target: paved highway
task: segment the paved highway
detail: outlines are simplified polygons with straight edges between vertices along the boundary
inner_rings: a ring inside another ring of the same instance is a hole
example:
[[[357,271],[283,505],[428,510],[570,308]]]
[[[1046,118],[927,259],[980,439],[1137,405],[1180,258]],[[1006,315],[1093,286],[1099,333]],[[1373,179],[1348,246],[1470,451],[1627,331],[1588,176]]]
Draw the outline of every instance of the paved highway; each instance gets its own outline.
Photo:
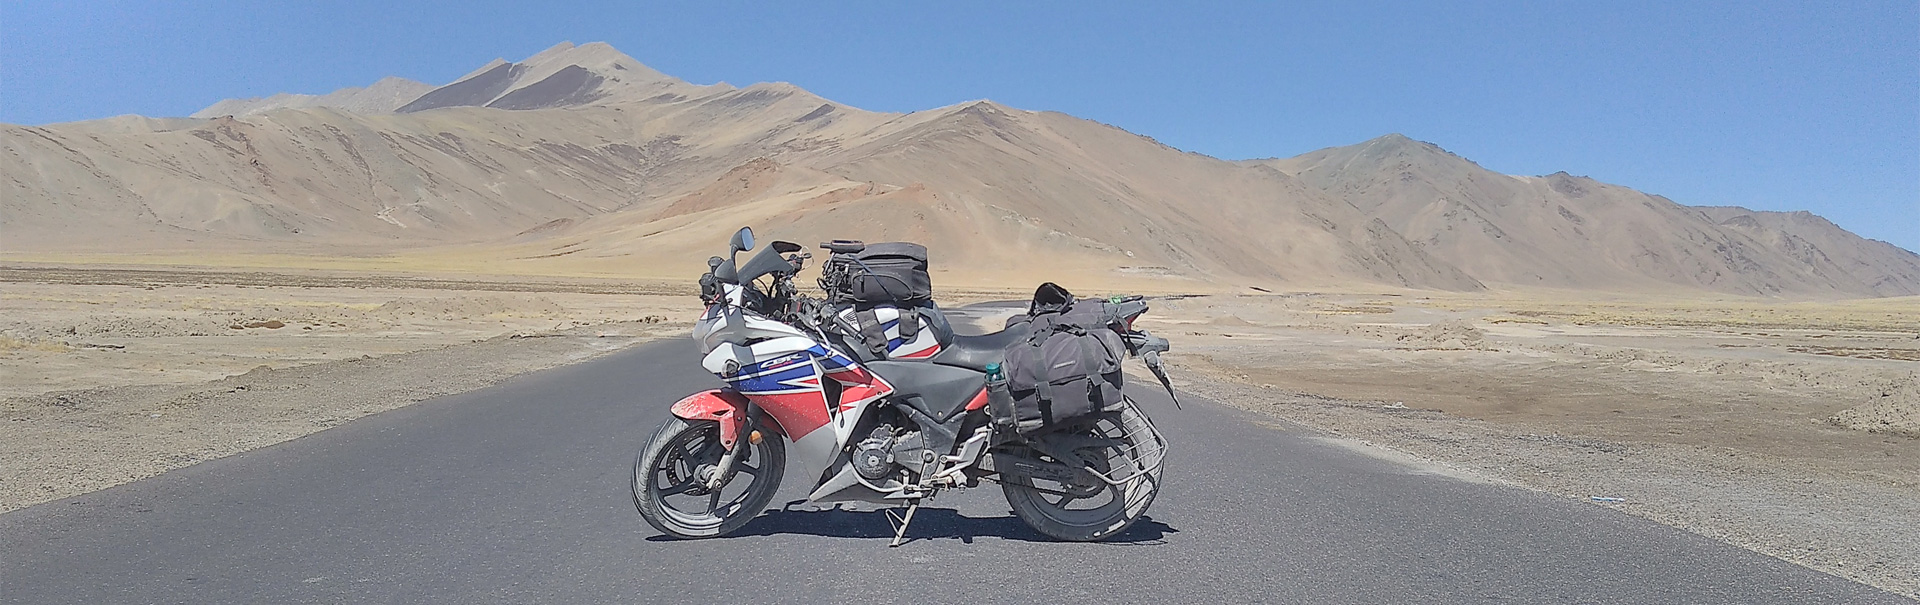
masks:
[[[1016,520],[993,486],[942,495],[920,511],[906,546],[886,549],[889,527],[880,513],[812,509],[768,512],[732,538],[688,542],[663,540],[635,514],[627,488],[633,455],[674,399],[717,382],[699,370],[692,342],[679,340],[648,345],[586,363],[526,375],[485,390],[427,401],[285,443],[95,493],[0,515],[0,600],[9,603],[667,602],[1046,603],[1905,603],[1892,595],[1587,503],[1435,474],[1345,448],[1310,431],[1197,399],[1178,412],[1143,384],[1136,392],[1173,442],[1164,491],[1144,521],[1111,543],[1051,543]],[[777,503],[799,499],[806,488],[790,478]]]

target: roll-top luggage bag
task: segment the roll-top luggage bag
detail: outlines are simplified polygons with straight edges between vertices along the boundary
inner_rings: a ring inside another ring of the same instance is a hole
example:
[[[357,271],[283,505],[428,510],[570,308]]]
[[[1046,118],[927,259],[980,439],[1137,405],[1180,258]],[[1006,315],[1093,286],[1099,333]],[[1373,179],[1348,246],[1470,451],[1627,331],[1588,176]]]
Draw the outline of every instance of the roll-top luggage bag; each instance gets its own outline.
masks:
[[[1123,404],[1121,360],[1124,354],[1124,343],[1110,325],[1117,320],[1104,300],[1086,299],[1073,302],[1061,309],[1030,314],[1031,335],[1027,340],[1009,345],[1004,366],[1008,376],[1008,387],[1014,400],[1015,421],[1021,434],[1031,434],[1045,432],[1073,419],[1120,408]]]
[[[927,251],[922,245],[904,242],[885,242],[866,245],[865,249],[854,254],[848,270],[848,293],[854,303],[863,305],[890,304],[906,307],[931,298],[932,292]]]

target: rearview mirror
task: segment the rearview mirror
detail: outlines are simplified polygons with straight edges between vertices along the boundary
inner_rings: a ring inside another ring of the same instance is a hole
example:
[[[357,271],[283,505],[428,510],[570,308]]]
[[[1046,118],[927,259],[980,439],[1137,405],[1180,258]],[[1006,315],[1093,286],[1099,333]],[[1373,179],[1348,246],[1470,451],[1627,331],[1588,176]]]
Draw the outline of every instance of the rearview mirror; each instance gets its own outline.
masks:
[[[750,227],[743,227],[735,233],[730,241],[731,249],[736,252],[753,250],[754,245],[754,238]]]

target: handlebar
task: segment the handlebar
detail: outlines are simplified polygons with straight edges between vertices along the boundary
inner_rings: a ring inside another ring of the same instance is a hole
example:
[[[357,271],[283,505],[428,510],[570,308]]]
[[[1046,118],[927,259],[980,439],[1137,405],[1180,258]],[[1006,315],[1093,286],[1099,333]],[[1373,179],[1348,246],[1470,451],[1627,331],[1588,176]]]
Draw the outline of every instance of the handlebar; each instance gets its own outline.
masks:
[[[855,240],[834,240],[821,243],[819,247],[828,250],[833,253],[857,253],[863,251],[866,247],[863,242]]]
[[[1167,339],[1151,335],[1144,331],[1134,330],[1123,335],[1123,340],[1128,347],[1136,356],[1170,351],[1170,343]]]

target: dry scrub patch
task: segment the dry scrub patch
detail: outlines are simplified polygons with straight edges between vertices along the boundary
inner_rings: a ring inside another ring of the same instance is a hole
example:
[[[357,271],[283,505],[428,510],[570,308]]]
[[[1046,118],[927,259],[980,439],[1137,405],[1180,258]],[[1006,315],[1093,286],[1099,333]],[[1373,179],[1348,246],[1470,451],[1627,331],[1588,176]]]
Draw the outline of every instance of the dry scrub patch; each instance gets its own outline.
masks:
[[[190,464],[276,443],[408,403],[482,387],[524,372],[576,362],[662,336],[682,336],[699,310],[694,297],[673,293],[681,285],[464,281],[457,277],[428,278],[326,277],[256,273],[61,270],[36,272],[15,268],[1,274],[0,327],[0,457],[11,462],[0,470],[0,512],[131,481]]]
[[[1582,499],[1592,496],[1626,497],[1620,509],[1911,596],[1920,586],[1920,476],[1920,364],[1902,354],[1920,344],[1920,298],[1797,304],[1749,300],[1587,300],[1546,296],[1382,296],[1299,293],[1267,296],[1217,296],[1161,301],[1141,325],[1174,340],[1176,361],[1195,389],[1227,401],[1518,484]]]

